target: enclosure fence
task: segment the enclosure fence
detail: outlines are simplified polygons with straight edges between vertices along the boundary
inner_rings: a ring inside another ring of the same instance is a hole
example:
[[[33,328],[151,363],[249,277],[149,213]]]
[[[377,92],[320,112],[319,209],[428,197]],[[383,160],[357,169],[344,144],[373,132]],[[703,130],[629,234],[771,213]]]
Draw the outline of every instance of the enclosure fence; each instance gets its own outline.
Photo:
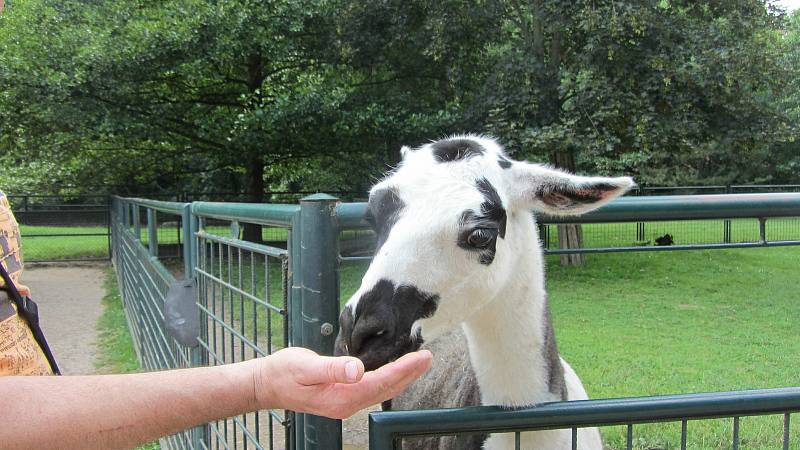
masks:
[[[23,253],[26,262],[101,261],[111,258],[110,235],[112,226],[110,222],[110,196],[103,194],[47,195],[6,193],[20,225],[24,243]],[[757,233],[752,225],[755,221],[721,219],[689,222],[646,222],[616,224],[598,223],[581,229],[584,247],[595,249],[621,247],[661,246],[667,234],[677,245],[696,245],[739,242]],[[719,185],[715,186],[638,187],[627,195],[640,196],[791,192],[800,191],[800,185]],[[248,195],[240,192],[176,192],[147,196],[148,199],[177,203],[204,202],[246,202]],[[299,191],[271,191],[263,194],[267,203],[297,205],[299,200],[311,193]],[[770,223],[772,235],[800,239],[800,220],[783,220]],[[352,246],[359,247],[365,255],[371,243],[368,233],[352,232],[343,243],[343,251],[349,251]],[[557,250],[562,246],[558,239],[558,226],[544,226],[540,231],[546,250]],[[177,222],[167,216],[159,218],[159,228],[173,228],[172,239],[182,239],[182,232]],[[331,193],[342,201],[352,202],[367,197],[365,192],[339,191]],[[272,234],[281,234],[276,228]],[[279,235],[275,241],[282,239]]]
[[[288,345],[306,347],[322,354],[331,354],[338,329],[339,293],[338,272],[342,265],[370,261],[369,234],[364,203],[343,203],[326,194],[302,198],[298,205],[196,202],[185,203],[114,197],[112,211],[113,260],[137,352],[144,367],[150,369],[225,364],[270,354]],[[782,420],[774,443],[763,448],[800,448],[797,433],[791,433],[792,414],[800,411],[800,387],[782,389],[554,403],[516,410],[485,406],[443,410],[383,412],[370,414],[370,449],[398,449],[416,437],[498,432],[515,434],[518,448],[522,431],[562,428],[575,430],[588,426],[625,426],[627,435],[626,449],[635,448],[636,427],[645,422],[674,422],[680,425],[680,448],[686,448],[693,422],[726,417],[731,423],[730,448],[740,448],[739,424],[746,416],[771,414]],[[800,217],[800,193],[756,194],[634,197],[619,199],[598,210],[575,219],[538,217],[542,228],[577,223],[588,229],[597,223],[628,227],[635,233],[640,223],[665,223],[672,227],[698,221],[747,221],[747,232],[729,242],[652,245],[637,244],[635,235],[621,238],[611,246],[571,250],[590,251],[740,248],[799,245],[800,239],[771,226]],[[207,424],[162,440],[165,448],[239,449],[342,449],[341,421],[285,411],[263,411]],[[197,326],[187,340],[179,325],[194,320]],[[176,314],[176,303],[191,311]]]

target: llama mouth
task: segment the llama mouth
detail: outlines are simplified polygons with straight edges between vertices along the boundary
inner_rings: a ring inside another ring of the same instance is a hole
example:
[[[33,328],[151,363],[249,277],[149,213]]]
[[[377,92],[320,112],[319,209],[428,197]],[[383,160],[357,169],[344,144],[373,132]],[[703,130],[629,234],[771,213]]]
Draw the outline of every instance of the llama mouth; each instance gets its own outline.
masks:
[[[437,310],[439,295],[426,293],[410,285],[396,285],[391,280],[381,279],[368,291],[361,296],[358,301],[345,307],[340,315],[339,330],[335,345],[335,354],[354,356],[362,360],[367,370],[373,370],[419,348],[423,341],[419,327],[413,325],[419,320],[431,316]]]

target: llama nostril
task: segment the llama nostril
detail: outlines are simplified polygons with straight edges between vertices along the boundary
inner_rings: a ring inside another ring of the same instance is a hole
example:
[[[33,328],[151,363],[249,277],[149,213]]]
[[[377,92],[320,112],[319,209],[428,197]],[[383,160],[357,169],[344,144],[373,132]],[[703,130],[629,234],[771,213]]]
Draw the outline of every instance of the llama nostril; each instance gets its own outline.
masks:
[[[357,321],[349,340],[348,344],[351,355],[356,356],[369,351],[374,350],[374,346],[382,341],[389,335],[387,329],[381,326],[376,326],[374,318],[362,318],[362,320]]]

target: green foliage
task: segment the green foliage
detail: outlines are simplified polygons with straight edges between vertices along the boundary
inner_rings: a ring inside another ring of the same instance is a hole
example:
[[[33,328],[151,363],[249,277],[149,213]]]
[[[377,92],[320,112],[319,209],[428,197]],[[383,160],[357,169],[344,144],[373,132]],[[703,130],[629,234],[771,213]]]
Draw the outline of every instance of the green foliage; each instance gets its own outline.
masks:
[[[111,2],[29,0],[11,5],[0,17],[0,163],[9,170],[2,181],[6,190],[106,189],[125,194],[178,190],[247,192],[257,201],[264,189],[327,189],[363,191],[377,175],[398,162],[398,147],[458,132],[481,131],[499,136],[517,157],[546,161],[583,171],[634,174],[641,184],[690,184],[796,180],[798,77],[797,14],[788,18],[758,0],[737,0],[718,5],[684,1],[535,1],[523,6],[517,2],[282,0],[263,3],[244,0],[157,2],[130,0]]]
[[[562,166],[611,174],[623,172],[635,174],[641,183],[676,185],[693,183],[708,184],[752,181],[759,175],[751,172],[753,159],[762,147],[776,139],[780,115],[763,98],[763,93],[779,88],[787,77],[778,62],[783,50],[778,38],[779,21],[759,1],[745,0],[718,6],[693,2],[574,2],[567,5],[553,2],[532,2],[528,8],[514,4],[504,13],[504,32],[496,46],[500,70],[486,87],[490,129],[503,137],[518,154],[550,161]]]

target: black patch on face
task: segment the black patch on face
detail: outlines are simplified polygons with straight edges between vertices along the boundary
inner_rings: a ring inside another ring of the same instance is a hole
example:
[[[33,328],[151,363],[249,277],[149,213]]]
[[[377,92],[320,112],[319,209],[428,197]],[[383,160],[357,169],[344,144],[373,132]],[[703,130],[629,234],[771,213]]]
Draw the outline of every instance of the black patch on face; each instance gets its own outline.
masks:
[[[483,155],[485,151],[483,147],[475,141],[468,139],[453,139],[435,142],[432,146],[433,157],[439,162],[450,162],[468,159],[472,157]]]
[[[439,296],[426,293],[412,286],[401,285],[397,287],[390,281],[381,279],[373,288],[359,299],[354,318],[350,307],[345,308],[340,315],[340,327],[335,346],[335,355],[349,355],[357,357],[364,363],[366,370],[373,370],[409,352],[419,349],[423,339],[419,335],[411,336],[411,327],[415,321],[432,316],[437,309]]]
[[[538,199],[547,204],[556,207],[566,209],[579,205],[596,203],[604,198],[606,193],[619,189],[619,187],[608,183],[598,183],[582,187],[566,184],[554,186],[543,186],[539,187],[535,194]]]
[[[387,239],[390,231],[398,219],[401,211],[405,205],[394,188],[387,188],[375,191],[370,197],[367,210],[365,214],[365,220],[371,225],[377,236],[376,252],[380,249]]]
[[[462,228],[457,241],[458,246],[467,250],[480,252],[479,260],[481,264],[488,265],[492,263],[496,253],[496,237],[505,238],[507,216],[501,200],[497,192],[490,182],[484,178],[476,180],[476,186],[486,200],[481,203],[479,214],[472,210],[468,210],[463,213],[460,221]],[[484,245],[478,246],[474,245],[476,234],[479,240],[488,233],[495,236]]]
[[[498,162],[499,166],[503,169],[509,169],[512,165],[511,161],[504,157],[505,156],[500,155],[499,157],[498,155]]]
[[[481,213],[482,217],[499,224],[499,234],[501,238],[505,238],[506,220],[506,212],[502,205],[502,201],[492,184],[486,178],[481,178],[476,181],[476,186],[486,200],[481,205]]]

